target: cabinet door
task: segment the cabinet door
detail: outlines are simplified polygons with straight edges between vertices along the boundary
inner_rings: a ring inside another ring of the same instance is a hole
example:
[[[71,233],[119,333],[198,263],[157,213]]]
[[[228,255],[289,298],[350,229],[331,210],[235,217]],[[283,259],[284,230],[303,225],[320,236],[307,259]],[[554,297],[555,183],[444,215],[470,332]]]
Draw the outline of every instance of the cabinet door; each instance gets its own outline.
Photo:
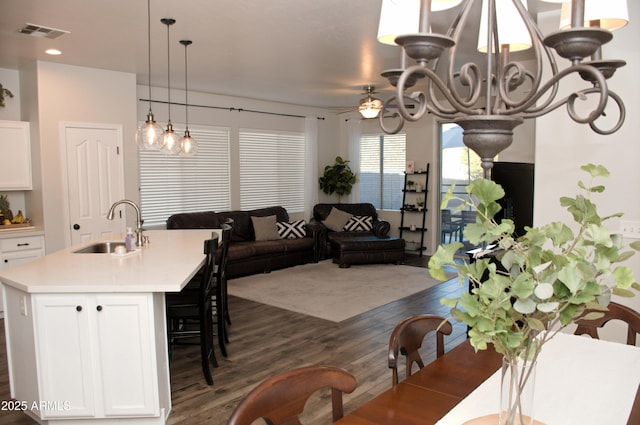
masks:
[[[30,137],[29,130],[29,123],[18,121],[0,121],[0,156],[0,190],[32,190],[31,163]]]
[[[153,314],[152,294],[128,294],[116,295],[104,294],[96,297],[97,340],[103,387],[104,413],[106,417],[123,416],[154,416],[159,414],[159,406],[157,386],[155,347],[152,315]]]
[[[40,257],[44,256],[44,241],[42,236],[28,236],[26,237],[19,237],[0,240],[0,270],[28,262]],[[0,318],[4,310],[2,294],[0,290]]]
[[[94,389],[95,376],[92,367],[90,324],[91,309],[88,298],[84,296],[66,294],[62,295],[34,295],[34,310],[36,329],[38,368],[42,401],[51,403],[51,408],[40,409],[43,418],[76,417],[91,417],[95,416]]]

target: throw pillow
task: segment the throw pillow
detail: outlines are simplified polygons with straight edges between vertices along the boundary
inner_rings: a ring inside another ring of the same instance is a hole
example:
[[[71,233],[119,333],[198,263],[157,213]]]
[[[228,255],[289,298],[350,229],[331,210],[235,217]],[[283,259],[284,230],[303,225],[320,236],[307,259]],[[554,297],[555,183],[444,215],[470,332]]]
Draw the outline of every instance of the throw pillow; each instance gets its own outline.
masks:
[[[276,217],[274,214],[273,216],[261,217],[252,216],[251,218],[254,230],[255,236],[255,240],[258,241],[273,240],[280,239],[277,229],[276,224]]]
[[[338,209],[333,206],[329,214],[323,222],[323,223],[328,229],[339,232],[342,231],[345,225],[349,220],[352,216],[352,215],[344,211]]]
[[[277,229],[281,239],[291,239],[302,238],[306,236],[306,224],[305,220],[299,220],[291,222],[276,222]]]
[[[352,216],[346,224],[345,223],[344,230],[347,231],[371,231],[373,227],[373,218],[370,216]]]

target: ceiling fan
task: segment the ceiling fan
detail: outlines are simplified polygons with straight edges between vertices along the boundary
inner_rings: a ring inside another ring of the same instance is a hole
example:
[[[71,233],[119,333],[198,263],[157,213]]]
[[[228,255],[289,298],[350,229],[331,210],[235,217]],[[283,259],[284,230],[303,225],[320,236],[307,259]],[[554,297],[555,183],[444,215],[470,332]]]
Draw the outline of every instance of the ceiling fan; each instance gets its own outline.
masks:
[[[366,119],[377,118],[379,112],[382,108],[384,101],[373,96],[378,93],[375,89],[375,86],[369,84],[362,87],[364,91],[359,94],[366,96],[360,100],[357,106],[338,106],[329,108],[336,112],[339,115],[352,112],[357,111]],[[411,109],[415,106],[409,103],[405,106],[409,109]],[[389,105],[389,108],[393,108],[393,105]]]

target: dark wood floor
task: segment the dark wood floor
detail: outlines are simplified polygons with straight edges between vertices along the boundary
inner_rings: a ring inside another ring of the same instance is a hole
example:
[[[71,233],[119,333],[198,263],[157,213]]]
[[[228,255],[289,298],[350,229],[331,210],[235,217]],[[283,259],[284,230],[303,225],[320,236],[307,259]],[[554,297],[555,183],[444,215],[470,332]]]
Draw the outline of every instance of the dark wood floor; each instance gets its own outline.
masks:
[[[345,397],[345,411],[349,412],[391,386],[391,374],[386,364],[388,339],[393,327],[407,316],[427,313],[448,316],[448,309],[439,303],[440,298],[455,296],[461,289],[455,279],[409,297],[399,300],[339,323],[335,323],[234,297],[229,300],[233,324],[230,328],[229,356],[225,359],[217,352],[219,367],[214,370],[214,386],[207,386],[201,373],[198,347],[183,346],[174,348],[171,369],[172,398],[173,408],[168,423],[173,425],[182,424],[224,424],[238,401],[256,384],[272,374],[299,366],[314,364],[331,364],[346,369],[357,377],[358,387],[354,393]],[[330,423],[328,393],[321,392],[307,407],[306,423]],[[9,400],[9,390],[4,330],[0,329],[0,400]],[[35,423],[22,414],[0,411],[0,424],[31,424]],[[465,325],[454,324],[454,333],[446,339],[447,351],[465,339]],[[433,349],[427,348],[424,353],[426,362],[436,357]],[[425,259],[416,258],[406,263],[424,265]]]

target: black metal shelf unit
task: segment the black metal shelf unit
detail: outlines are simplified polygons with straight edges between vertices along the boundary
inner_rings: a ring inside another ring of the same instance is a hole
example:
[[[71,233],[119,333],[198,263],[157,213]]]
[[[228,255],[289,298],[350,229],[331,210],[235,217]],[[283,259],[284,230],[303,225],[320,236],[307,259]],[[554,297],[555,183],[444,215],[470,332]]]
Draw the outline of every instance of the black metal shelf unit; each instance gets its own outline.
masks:
[[[426,221],[427,207],[426,209],[429,183],[429,172],[430,164],[427,164],[426,170],[409,173],[405,173],[403,192],[403,200],[401,209],[400,238],[402,238],[404,232],[419,233],[420,239],[419,247],[415,249],[421,257],[426,248],[425,243]],[[412,215],[421,214],[421,222],[418,218],[419,224],[405,225],[405,212]],[[419,207],[418,202],[420,199],[420,195],[423,195],[423,205]],[[423,185],[422,191],[415,189],[419,185]]]

